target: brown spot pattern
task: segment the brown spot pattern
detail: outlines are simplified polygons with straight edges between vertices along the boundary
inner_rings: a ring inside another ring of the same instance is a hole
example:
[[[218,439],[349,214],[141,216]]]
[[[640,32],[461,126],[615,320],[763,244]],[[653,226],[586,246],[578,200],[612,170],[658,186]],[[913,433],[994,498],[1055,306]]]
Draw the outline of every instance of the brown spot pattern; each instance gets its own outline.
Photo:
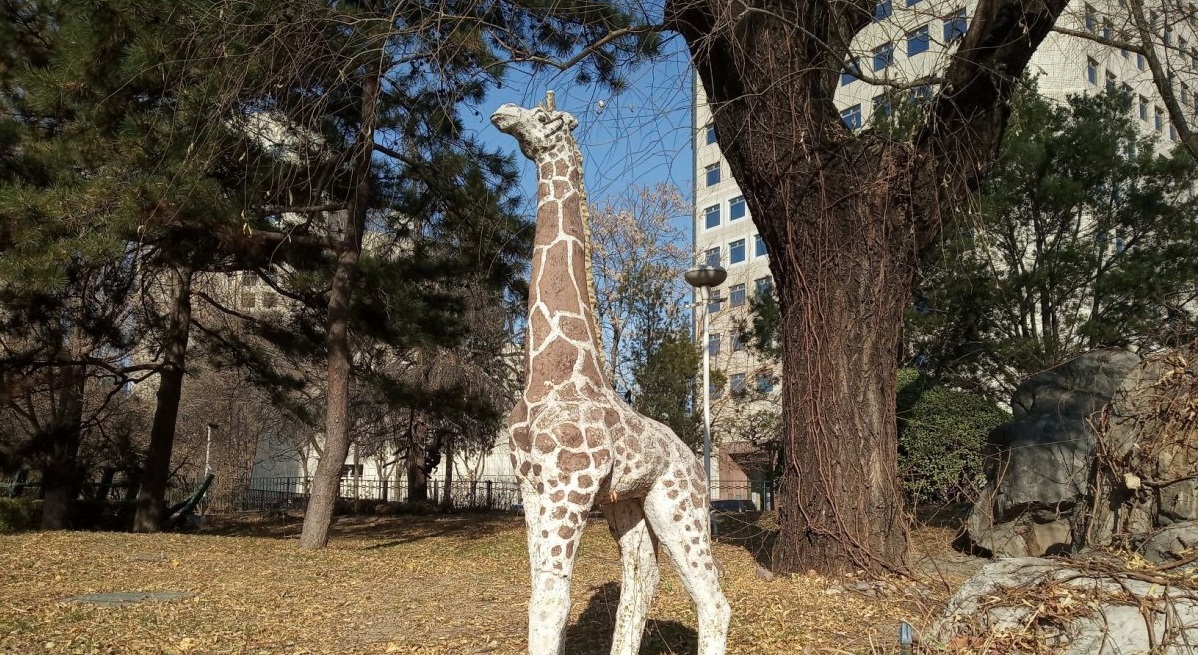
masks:
[[[590,457],[585,452],[569,451],[564,450],[559,452],[558,459],[558,466],[564,473],[571,473],[583,470],[589,467],[590,463]]]
[[[565,424],[557,430],[558,439],[561,446],[567,448],[579,448],[583,443],[583,435],[577,426],[570,424]]]

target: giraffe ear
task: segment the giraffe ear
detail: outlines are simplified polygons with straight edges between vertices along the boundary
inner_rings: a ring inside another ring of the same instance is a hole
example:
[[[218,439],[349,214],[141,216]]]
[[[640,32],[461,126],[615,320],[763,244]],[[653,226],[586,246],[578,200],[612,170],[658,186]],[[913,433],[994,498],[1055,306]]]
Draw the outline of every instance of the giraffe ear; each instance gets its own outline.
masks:
[[[577,119],[573,115],[569,114],[565,114],[566,124],[568,130],[573,131],[577,127],[578,123]]]

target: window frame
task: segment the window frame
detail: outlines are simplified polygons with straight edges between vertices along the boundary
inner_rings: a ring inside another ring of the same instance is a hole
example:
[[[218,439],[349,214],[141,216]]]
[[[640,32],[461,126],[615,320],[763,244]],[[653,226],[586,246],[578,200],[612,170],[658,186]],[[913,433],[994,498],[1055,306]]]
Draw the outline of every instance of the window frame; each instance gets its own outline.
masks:
[[[729,223],[746,217],[748,213],[747,208],[747,204],[743,195],[732,198],[729,202]],[[736,215],[735,209],[739,206],[740,210],[740,215]]]
[[[714,186],[718,184],[722,181],[721,166],[719,162],[705,166],[704,172],[705,186],[708,187]]]
[[[907,56],[910,57],[927,52],[930,50],[930,34],[929,25],[926,24],[906,33],[905,37],[907,45]]]
[[[894,54],[895,46],[893,41],[888,41],[877,46],[873,49],[872,68],[873,72],[881,72],[894,64]]]
[[[743,263],[747,261],[747,239],[743,238],[729,242],[728,246],[729,250],[729,266]],[[738,248],[740,253],[740,259],[735,258]]]
[[[840,115],[843,123],[851,130],[860,130],[863,126],[861,103],[856,104],[841,110]]]
[[[704,221],[705,229],[714,229],[719,227],[722,223],[722,218],[719,204],[717,204],[704,208]],[[714,215],[714,224],[711,222]]]
[[[739,283],[728,288],[729,292],[729,306],[733,308],[743,306],[747,303],[747,291],[745,283]]]
[[[754,233],[754,257],[768,257],[768,247],[760,233]]]
[[[959,8],[943,20],[943,34],[944,42],[948,44],[963,38],[968,29],[967,15],[965,8]]]

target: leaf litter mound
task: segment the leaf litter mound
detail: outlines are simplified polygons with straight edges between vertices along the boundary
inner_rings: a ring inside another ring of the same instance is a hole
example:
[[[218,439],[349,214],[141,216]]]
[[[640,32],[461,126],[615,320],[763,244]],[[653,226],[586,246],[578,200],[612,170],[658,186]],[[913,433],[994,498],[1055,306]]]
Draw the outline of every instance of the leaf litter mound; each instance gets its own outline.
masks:
[[[226,519],[196,534],[133,534],[61,531],[0,536],[0,654],[202,655],[215,654],[288,655],[404,653],[413,654],[524,653],[529,582],[524,526],[520,517],[507,515],[340,519],[329,548],[318,552],[298,549],[299,520]],[[949,594],[977,566],[950,552],[951,530],[934,528],[916,530],[918,580],[829,580],[814,574],[772,577],[763,568],[766,530],[753,518],[727,520],[715,553],[724,568],[722,583],[733,610],[728,652],[749,655],[783,653],[893,653],[899,620],[925,626]],[[582,541],[574,579],[566,652],[576,655],[608,653],[619,590],[618,552],[601,519],[594,519]],[[697,647],[692,603],[663,556],[661,586],[647,629],[641,653],[693,653]],[[119,592],[182,594],[177,599],[106,605],[75,601],[79,596]]]

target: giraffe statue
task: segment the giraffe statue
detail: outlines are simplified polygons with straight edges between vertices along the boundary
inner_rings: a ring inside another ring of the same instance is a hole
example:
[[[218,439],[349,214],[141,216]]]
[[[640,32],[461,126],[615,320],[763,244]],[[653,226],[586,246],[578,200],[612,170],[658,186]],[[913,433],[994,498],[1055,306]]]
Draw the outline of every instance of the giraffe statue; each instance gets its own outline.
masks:
[[[506,103],[490,117],[496,128],[516,138],[524,155],[536,164],[538,175],[538,206],[527,320],[526,385],[508,420],[513,465],[521,481],[530,560],[529,655],[560,655],[570,606],[570,586],[578,545],[591,508],[600,503],[621,552],[622,584],[611,654],[634,655],[639,649],[646,620],[658,583],[657,547],[661,544],[696,606],[700,655],[723,655],[731,610],[721,588],[711,549],[706,476],[698,458],[667,426],[637,414],[616,393],[606,374],[596,317],[588,249],[588,231],[581,155],[572,133],[578,122],[570,114],[554,110],[552,91],[545,105],[530,110]]]

